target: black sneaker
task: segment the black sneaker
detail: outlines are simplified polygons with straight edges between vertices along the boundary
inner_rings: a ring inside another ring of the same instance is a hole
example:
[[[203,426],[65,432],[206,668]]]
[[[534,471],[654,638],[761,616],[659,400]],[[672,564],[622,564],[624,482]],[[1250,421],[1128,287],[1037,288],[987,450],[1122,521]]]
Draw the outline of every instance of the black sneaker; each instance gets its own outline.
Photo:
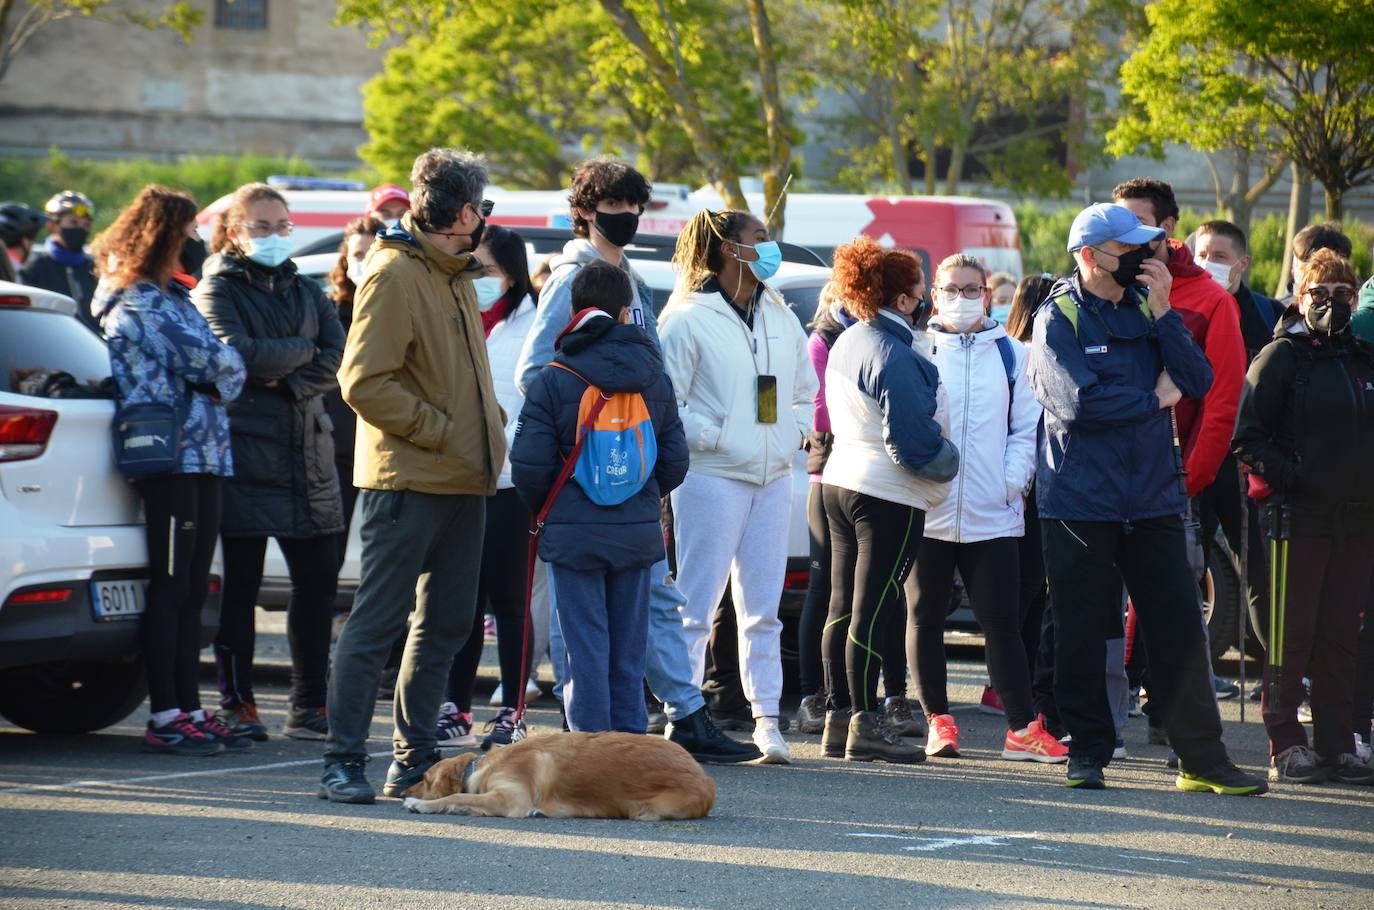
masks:
[[[673,722],[667,739],[683,747],[698,762],[727,763],[737,763],[757,760],[763,756],[760,750],[752,744],[741,743],[726,736],[716,727],[707,708],[703,707],[687,717]]]
[[[481,744],[481,749],[485,751],[495,747],[504,747],[525,739],[529,734],[524,720],[516,721],[514,708],[502,708],[497,717],[485,725],[485,730],[489,732]]]
[[[1071,755],[1068,761],[1066,785],[1074,788],[1090,790],[1100,790],[1105,789],[1105,778],[1101,764],[1091,758],[1079,757]]]
[[[709,709],[711,718],[717,729],[724,731],[751,732],[756,728],[751,709],[747,708],[725,711],[720,711]]]
[[[1244,772],[1228,760],[1222,764],[1206,772],[1197,773],[1189,771],[1180,764],[1179,771],[1175,784],[1178,789],[1187,792],[1211,792],[1223,795],[1260,795],[1268,792],[1268,784],[1262,777]]]
[[[241,752],[252,749],[253,745],[252,739],[245,735],[235,733],[223,720],[219,715],[208,715],[204,721],[193,721],[196,727],[209,738],[222,744],[226,753]]]
[[[305,740],[324,740],[328,738],[329,728],[326,709],[322,707],[312,708],[298,708],[293,705],[289,709],[283,732],[289,738]]]
[[[366,768],[367,758],[327,764],[323,772],[317,794],[320,799],[326,799],[332,802],[352,804],[373,804],[377,796],[366,778]]]
[[[224,751],[223,744],[204,733],[192,720],[188,714],[182,713],[167,724],[159,726],[149,721],[141,742],[141,749],[145,752],[194,757],[205,757],[219,754]]]
[[[1374,769],[1360,761],[1354,753],[1340,753],[1334,758],[1323,763],[1329,775],[1329,780],[1339,783],[1367,786],[1374,785]]]
[[[402,798],[408,789],[421,781],[428,770],[440,760],[440,756],[436,753],[408,767],[397,761],[393,761],[388,771],[382,792],[383,796],[390,798]]]

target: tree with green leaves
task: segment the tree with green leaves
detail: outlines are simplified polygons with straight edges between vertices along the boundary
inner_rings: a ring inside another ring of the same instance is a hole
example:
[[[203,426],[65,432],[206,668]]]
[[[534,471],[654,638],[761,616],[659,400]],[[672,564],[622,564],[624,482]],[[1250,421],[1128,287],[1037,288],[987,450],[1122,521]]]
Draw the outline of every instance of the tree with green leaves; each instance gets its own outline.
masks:
[[[1229,151],[1268,158],[1268,168],[1258,187],[1288,160],[1296,172],[1320,181],[1325,189],[1327,219],[1341,219],[1344,195],[1352,188],[1374,183],[1374,34],[1374,0],[1327,0],[1319,4],[1259,4],[1244,0],[1156,0],[1144,7],[1150,30],[1121,71],[1123,95],[1130,106],[1110,137],[1114,148],[1124,151],[1168,140],[1210,152]]]
[[[189,43],[193,29],[203,21],[203,12],[189,2],[170,2],[150,10],[149,4],[111,0],[0,0],[0,82],[4,79],[14,60],[37,34],[57,22],[82,17],[152,29],[169,28]]]

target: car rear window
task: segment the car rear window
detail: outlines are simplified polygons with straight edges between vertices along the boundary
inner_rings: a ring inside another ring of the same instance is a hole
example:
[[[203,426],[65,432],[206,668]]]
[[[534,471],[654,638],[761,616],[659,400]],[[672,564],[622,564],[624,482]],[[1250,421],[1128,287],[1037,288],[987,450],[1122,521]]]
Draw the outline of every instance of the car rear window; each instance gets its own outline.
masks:
[[[808,327],[814,319],[816,310],[819,304],[819,296],[824,284],[804,285],[783,288],[782,293],[786,301],[804,327]]]
[[[48,310],[0,309],[0,390],[18,392],[18,383],[29,370],[63,371],[72,375],[78,383],[95,385],[111,375],[108,351],[104,342],[72,316]]]

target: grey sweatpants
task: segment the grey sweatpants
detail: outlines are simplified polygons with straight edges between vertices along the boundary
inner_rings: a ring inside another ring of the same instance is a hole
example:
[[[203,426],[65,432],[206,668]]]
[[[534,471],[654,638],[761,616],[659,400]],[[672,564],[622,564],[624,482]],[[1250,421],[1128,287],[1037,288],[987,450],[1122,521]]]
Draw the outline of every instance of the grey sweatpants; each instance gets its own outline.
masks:
[[[436,725],[450,666],[472,629],[485,524],[486,501],[483,496],[447,495],[365,489],[360,492],[361,532],[361,574],[354,604],[337,642],[328,694],[329,735],[325,753],[326,764],[365,757],[380,673],[393,643],[404,630],[414,596],[414,610],[395,691],[393,747],[395,759],[408,767],[436,752]]]

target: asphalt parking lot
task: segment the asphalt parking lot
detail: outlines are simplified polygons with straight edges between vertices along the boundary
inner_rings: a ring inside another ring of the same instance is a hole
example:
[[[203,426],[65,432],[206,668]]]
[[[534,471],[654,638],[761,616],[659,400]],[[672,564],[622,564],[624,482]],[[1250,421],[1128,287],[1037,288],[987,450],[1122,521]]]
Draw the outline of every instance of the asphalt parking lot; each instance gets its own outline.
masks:
[[[710,767],[719,789],[717,809],[704,821],[652,823],[575,820],[515,820],[409,815],[390,799],[369,807],[335,806],[316,799],[320,745],[274,737],[243,756],[175,760],[136,751],[143,711],[119,727],[83,737],[49,737],[0,726],[0,907],[261,908],[704,907],[1045,907],[1374,908],[1374,792],[1345,787],[1284,788],[1260,799],[1178,793],[1163,766],[1166,748],[1147,745],[1144,719],[1133,720],[1125,738],[1132,757],[1108,768],[1110,789],[1095,794],[1064,789],[1062,767],[1014,765],[996,758],[1002,720],[975,712],[984,671],[964,659],[951,664],[951,683],[967,757],[904,768],[825,760],[815,736],[788,735],[796,762],[788,767]],[[1242,763],[1256,768],[1265,751],[1255,709],[1242,727],[1235,702],[1223,705],[1231,751]],[[260,708],[274,731],[284,720],[286,689],[274,682],[260,690]],[[385,774],[389,711],[384,705],[374,728],[374,784]],[[558,714],[547,697],[531,709],[536,735],[554,735]]]

